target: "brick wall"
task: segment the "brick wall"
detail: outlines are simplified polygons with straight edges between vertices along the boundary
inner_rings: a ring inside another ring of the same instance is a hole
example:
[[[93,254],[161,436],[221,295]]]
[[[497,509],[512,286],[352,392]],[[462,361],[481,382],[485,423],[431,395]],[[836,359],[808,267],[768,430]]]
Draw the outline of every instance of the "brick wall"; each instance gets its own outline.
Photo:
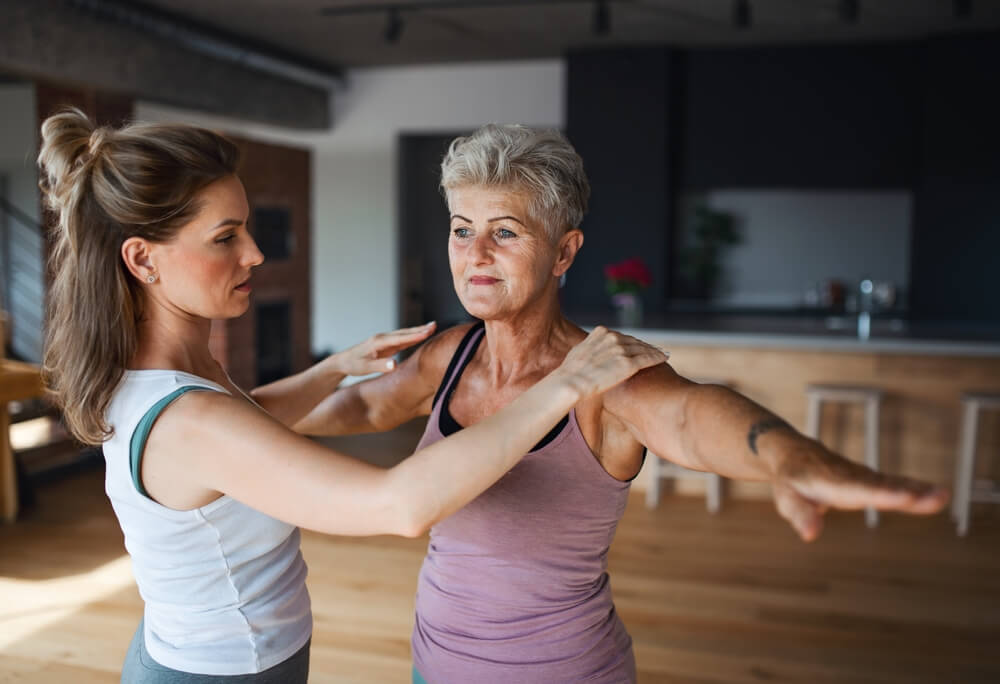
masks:
[[[291,372],[298,372],[311,364],[310,258],[310,233],[311,215],[310,186],[311,164],[309,151],[253,141],[233,138],[240,146],[243,153],[240,175],[246,189],[251,209],[251,232],[255,229],[253,218],[255,208],[286,208],[290,213],[291,247],[288,258],[267,260],[253,271],[252,282],[251,309],[239,319],[214,322],[211,341],[213,352],[238,384],[247,388],[257,385],[257,318],[255,310],[256,304],[284,300],[290,304]]]

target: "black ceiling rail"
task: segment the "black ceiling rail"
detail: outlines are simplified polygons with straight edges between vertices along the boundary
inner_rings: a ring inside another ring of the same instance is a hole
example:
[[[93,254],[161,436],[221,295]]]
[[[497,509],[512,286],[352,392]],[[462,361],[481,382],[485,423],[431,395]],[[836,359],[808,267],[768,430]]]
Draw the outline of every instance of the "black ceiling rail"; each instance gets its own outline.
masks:
[[[482,9],[502,7],[526,8],[550,5],[591,5],[603,3],[626,4],[634,0],[438,0],[421,0],[410,2],[401,0],[397,2],[363,3],[348,5],[327,6],[320,9],[320,14],[328,16],[340,16],[356,14],[375,14],[393,11],[400,12],[431,10],[469,9]]]
[[[231,62],[295,82],[331,90],[343,84],[344,74],[342,68],[306,58],[260,42],[213,27],[144,3],[131,0],[65,0],[69,5],[103,20],[143,31],[177,43],[194,52]]]

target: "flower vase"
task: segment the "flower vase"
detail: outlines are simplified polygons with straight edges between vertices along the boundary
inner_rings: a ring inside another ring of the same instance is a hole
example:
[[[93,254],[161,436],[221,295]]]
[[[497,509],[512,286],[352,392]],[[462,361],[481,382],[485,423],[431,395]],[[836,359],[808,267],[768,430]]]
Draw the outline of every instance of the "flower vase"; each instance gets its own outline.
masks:
[[[616,320],[618,327],[625,328],[635,328],[641,326],[643,317],[642,302],[638,294],[634,293],[618,293],[612,296],[611,301],[616,313]]]

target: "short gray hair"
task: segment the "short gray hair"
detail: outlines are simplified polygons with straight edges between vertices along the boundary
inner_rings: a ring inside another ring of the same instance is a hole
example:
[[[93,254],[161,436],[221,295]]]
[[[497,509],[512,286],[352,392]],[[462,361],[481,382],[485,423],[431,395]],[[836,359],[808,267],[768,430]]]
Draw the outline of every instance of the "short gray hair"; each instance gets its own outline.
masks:
[[[538,130],[520,125],[487,124],[469,136],[456,138],[450,145],[441,165],[441,188],[447,200],[449,190],[462,186],[473,185],[504,188],[526,192],[529,198],[529,210],[534,218],[542,222],[553,240],[569,229],[579,227],[587,210],[590,189],[581,158],[563,134],[556,130]]]

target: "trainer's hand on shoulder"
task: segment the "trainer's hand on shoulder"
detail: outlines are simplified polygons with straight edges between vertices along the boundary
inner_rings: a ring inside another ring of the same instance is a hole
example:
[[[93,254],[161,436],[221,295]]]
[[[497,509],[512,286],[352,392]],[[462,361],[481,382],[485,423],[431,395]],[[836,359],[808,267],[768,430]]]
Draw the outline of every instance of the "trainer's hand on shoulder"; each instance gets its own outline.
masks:
[[[779,462],[772,480],[772,489],[778,513],[790,523],[804,541],[813,541],[822,530],[823,514],[830,508],[858,510],[870,507],[881,510],[920,514],[932,514],[941,511],[949,499],[948,489],[929,483],[905,477],[883,474],[848,460],[828,450],[814,440],[803,440],[803,447],[788,450]]]
[[[374,373],[382,373],[394,370],[397,364],[392,357],[401,350],[408,348],[426,340],[436,330],[436,322],[431,322],[421,326],[401,329],[389,332],[379,333],[356,345],[331,356],[329,361],[343,375],[359,376]]]
[[[579,393],[581,399],[604,391],[627,379],[641,369],[667,362],[668,354],[661,349],[630,336],[609,330],[602,326],[596,326],[585,339],[571,349],[556,372],[562,373]]]

